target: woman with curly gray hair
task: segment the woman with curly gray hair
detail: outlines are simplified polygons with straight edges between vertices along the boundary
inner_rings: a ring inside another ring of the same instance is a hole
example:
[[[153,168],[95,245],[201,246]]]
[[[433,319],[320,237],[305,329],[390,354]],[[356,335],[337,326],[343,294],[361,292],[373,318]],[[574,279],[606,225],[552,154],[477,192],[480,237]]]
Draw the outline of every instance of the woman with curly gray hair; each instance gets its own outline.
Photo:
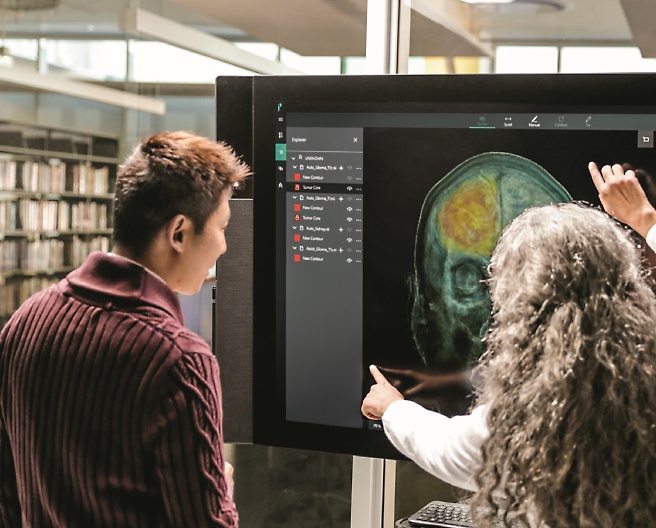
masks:
[[[475,503],[484,513],[504,509],[525,520],[530,515],[552,527],[656,526],[656,368],[656,306],[653,293],[642,275],[639,253],[624,231],[602,212],[570,203],[529,210],[514,221],[501,237],[491,261],[490,291],[493,307],[491,330],[487,339],[487,351],[478,368],[483,380],[478,400],[486,405],[490,436],[483,446],[482,464],[476,477],[479,488]]]
[[[377,382],[362,404],[365,416],[382,419],[391,442],[424,469],[453,484],[475,491],[472,513],[479,526],[492,526],[501,515],[504,525],[558,528],[656,526],[656,305],[656,300],[642,272],[639,252],[625,230],[600,210],[577,204],[561,204],[529,209],[520,215],[505,229],[491,258],[489,283],[493,309],[486,350],[476,369],[481,382],[472,414],[449,419],[404,400],[373,366],[372,371]]]

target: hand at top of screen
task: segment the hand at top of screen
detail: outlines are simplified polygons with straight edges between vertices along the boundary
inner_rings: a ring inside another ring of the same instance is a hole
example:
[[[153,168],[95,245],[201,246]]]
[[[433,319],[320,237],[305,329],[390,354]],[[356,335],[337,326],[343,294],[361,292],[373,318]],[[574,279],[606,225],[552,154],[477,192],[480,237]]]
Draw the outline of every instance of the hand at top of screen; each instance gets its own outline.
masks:
[[[369,368],[376,383],[371,388],[369,392],[363,401],[361,410],[364,416],[373,420],[380,420],[387,409],[393,402],[404,399],[400,392],[393,386],[387,380],[380,372],[376,366],[372,365]]]
[[[651,227],[656,224],[656,211],[650,203],[633,170],[625,171],[621,165],[617,164],[611,166],[606,164],[600,171],[594,162],[590,162],[588,166],[593,182],[599,193],[599,198],[606,212],[618,220],[630,226],[645,238]]]

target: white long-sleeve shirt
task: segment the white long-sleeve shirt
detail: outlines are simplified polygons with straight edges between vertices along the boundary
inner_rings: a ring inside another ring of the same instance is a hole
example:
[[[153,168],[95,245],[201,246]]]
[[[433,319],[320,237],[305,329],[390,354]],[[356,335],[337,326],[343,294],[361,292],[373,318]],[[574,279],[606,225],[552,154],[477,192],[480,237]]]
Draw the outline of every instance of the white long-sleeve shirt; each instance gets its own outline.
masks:
[[[426,409],[416,403],[406,400],[401,400],[391,404],[382,417],[385,432],[392,443],[397,449],[425,470],[444,481],[461,488],[474,491],[476,487],[473,475],[482,462],[481,447],[490,434],[486,424],[486,411],[484,405],[477,407],[468,415],[449,418],[443,415]]]
[[[656,225],[655,225],[650,228],[650,229],[647,234],[646,239],[647,244],[649,245],[652,250],[656,251]]]

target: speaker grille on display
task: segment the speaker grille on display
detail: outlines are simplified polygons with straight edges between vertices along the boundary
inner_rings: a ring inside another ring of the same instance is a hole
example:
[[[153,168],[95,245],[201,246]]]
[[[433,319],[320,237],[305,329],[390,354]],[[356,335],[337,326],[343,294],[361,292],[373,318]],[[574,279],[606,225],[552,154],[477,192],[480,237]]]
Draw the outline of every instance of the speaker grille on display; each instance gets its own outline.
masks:
[[[213,338],[213,349],[220,366],[223,397],[223,427],[224,441],[230,443],[253,443],[253,383],[252,342],[253,320],[252,306],[253,292],[253,236],[252,199],[232,199],[230,203],[232,214],[226,234],[228,250],[217,262],[217,283]]]

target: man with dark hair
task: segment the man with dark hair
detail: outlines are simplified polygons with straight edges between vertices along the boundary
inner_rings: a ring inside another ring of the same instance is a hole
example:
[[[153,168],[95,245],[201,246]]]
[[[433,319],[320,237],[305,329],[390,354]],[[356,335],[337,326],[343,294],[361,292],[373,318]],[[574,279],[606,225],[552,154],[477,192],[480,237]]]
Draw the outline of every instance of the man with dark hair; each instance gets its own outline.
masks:
[[[114,248],[110,254],[96,252],[58,284],[32,297],[21,306],[0,334],[0,525],[4,527],[126,527],[130,526],[237,527],[238,519],[232,495],[232,469],[224,460],[221,422],[222,412],[218,365],[206,342],[184,327],[179,302],[175,293],[193,294],[199,290],[209,270],[226,249],[224,232],[230,217],[229,200],[233,187],[249,175],[249,170],[226,145],[184,132],[160,133],[138,145],[119,171],[114,206]]]

